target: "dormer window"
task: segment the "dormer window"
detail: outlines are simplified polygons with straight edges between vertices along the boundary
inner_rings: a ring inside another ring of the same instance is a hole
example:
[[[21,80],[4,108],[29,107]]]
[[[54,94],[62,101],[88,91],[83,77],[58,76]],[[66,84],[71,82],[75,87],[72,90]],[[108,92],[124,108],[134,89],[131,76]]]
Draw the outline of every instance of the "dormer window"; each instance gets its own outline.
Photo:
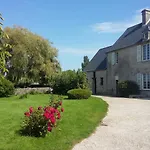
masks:
[[[148,40],[150,39],[150,26],[146,26],[145,28],[144,26],[143,35],[143,41]]]
[[[143,33],[143,39],[146,39],[146,33]]]
[[[147,33],[143,33],[143,40],[148,40],[149,39],[148,32]]]

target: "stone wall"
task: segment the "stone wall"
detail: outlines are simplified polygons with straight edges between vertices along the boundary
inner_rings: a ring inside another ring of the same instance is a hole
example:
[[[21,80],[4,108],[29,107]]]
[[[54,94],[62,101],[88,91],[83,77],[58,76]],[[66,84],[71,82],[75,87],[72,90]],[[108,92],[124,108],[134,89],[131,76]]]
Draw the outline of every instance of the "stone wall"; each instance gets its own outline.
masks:
[[[100,94],[105,95],[107,91],[106,90],[106,70],[102,71],[96,71],[96,94]],[[103,85],[101,85],[101,78],[103,78]]]
[[[150,61],[145,61],[137,62],[137,45],[134,46],[120,50],[118,52],[118,64],[112,65],[111,62],[111,58],[112,52],[110,53],[108,53],[107,58],[108,61],[107,66],[107,89],[108,93],[113,95],[116,94],[116,79],[120,81],[129,80],[131,80],[137,82],[137,73],[150,73]],[[150,96],[150,90],[144,91],[146,90],[141,90],[141,93]]]
[[[94,91],[95,93],[94,87],[95,89],[95,84],[96,84],[96,94],[106,94],[106,70],[103,71],[96,71],[95,74],[96,79],[96,83],[95,82],[94,84],[93,77],[93,72],[88,72],[86,73],[87,77],[90,87],[90,89],[93,91],[91,92],[95,94]],[[103,85],[101,85],[101,78],[103,78]]]
[[[16,88],[15,93],[15,95],[19,95],[23,94],[28,93],[34,90],[35,91],[42,93],[44,93],[51,90],[49,87],[42,87],[44,88],[40,87],[42,88],[39,87],[37,88]]]

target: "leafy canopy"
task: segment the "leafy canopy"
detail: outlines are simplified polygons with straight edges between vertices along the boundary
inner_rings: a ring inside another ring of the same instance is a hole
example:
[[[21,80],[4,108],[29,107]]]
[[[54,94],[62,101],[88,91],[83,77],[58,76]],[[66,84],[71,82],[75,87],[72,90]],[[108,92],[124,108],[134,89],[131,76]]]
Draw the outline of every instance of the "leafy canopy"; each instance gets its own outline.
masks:
[[[82,65],[81,63],[82,70],[82,72],[87,65],[88,65],[89,61],[89,60],[88,56],[84,56],[83,61]]]
[[[9,70],[6,69],[6,60],[11,56],[9,52],[9,51],[11,47],[10,45],[5,42],[5,40],[9,38],[7,34],[3,31],[2,25],[3,25],[2,21],[4,20],[2,17],[1,13],[0,16],[0,73],[1,75]]]
[[[9,61],[8,69],[9,71],[8,76],[7,74],[8,79],[17,84],[26,83],[38,82],[39,83],[44,84],[48,83],[48,78],[61,70],[60,65],[57,59],[58,51],[55,47],[53,47],[51,42],[44,38],[36,34],[31,32],[27,29],[22,27],[16,26],[12,28],[9,27],[5,28],[5,31],[9,36],[10,37],[8,41],[12,46],[12,57]]]

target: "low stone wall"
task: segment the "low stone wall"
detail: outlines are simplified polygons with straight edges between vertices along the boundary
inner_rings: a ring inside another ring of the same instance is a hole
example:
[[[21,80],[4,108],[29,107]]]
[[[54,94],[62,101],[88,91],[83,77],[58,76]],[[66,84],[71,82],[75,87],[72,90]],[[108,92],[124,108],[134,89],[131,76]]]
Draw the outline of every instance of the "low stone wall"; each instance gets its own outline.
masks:
[[[37,88],[16,88],[15,93],[15,95],[19,95],[23,94],[28,93],[34,90],[35,91],[42,93],[44,93],[51,90],[51,88],[47,87],[42,88],[41,86],[41,88],[39,87]]]

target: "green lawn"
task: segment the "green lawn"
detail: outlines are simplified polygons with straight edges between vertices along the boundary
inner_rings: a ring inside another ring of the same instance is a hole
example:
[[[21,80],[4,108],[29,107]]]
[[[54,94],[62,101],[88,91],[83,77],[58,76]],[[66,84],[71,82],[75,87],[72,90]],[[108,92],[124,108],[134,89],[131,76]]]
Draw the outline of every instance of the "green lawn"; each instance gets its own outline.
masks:
[[[0,98],[0,150],[68,150],[72,148],[74,144],[78,143],[83,139],[87,137],[92,133],[106,114],[107,110],[107,103],[102,100],[98,98],[91,98],[87,100],[63,100],[63,104],[65,111],[63,114],[62,120],[59,123],[58,127],[56,128],[44,138],[38,138],[22,136],[16,132],[20,129],[20,125],[22,121],[25,111],[27,111],[30,106],[36,107],[39,106],[44,106],[48,104],[49,99],[49,95],[30,95],[28,99],[20,99],[17,97],[4,98]]]

